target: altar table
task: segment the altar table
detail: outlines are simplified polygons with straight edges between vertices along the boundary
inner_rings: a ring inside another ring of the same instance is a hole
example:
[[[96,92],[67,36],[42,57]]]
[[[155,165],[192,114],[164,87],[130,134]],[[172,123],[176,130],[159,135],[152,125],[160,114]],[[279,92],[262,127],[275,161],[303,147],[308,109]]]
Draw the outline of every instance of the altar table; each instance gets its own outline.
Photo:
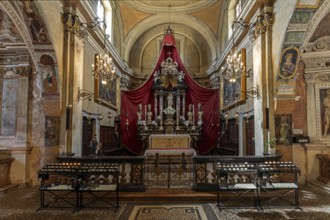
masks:
[[[149,149],[172,149],[181,148],[179,149],[186,148],[190,148],[190,135],[188,134],[153,134],[149,136]]]

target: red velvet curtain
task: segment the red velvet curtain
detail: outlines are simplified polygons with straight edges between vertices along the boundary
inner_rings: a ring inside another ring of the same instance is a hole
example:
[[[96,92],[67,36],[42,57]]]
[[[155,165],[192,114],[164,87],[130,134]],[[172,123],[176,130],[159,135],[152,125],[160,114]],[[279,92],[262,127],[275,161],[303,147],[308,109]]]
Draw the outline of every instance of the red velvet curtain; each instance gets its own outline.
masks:
[[[152,73],[145,83],[136,89],[122,92],[121,97],[121,118],[120,129],[123,145],[131,152],[138,155],[142,154],[142,142],[138,139],[137,132],[137,116],[138,104],[143,104],[143,120],[145,117],[145,106],[150,103],[153,107],[154,101],[154,94],[152,88],[154,82],[153,77],[153,73],[161,69],[160,63],[170,56],[172,60],[178,62],[178,71],[183,71],[185,76],[183,81],[188,85],[188,90],[186,94],[186,113],[189,105],[193,103],[195,112],[193,114],[197,116],[197,108],[198,103],[202,103],[203,116],[202,135],[197,146],[196,150],[198,154],[204,154],[210,151],[214,147],[220,131],[219,104],[219,90],[206,88],[201,86],[192,79],[187,72],[180,58],[175,45],[175,40],[173,35],[165,35],[163,42],[163,46],[156,65]],[[195,116],[195,123],[197,123],[197,118]],[[156,115],[154,111],[152,115]]]

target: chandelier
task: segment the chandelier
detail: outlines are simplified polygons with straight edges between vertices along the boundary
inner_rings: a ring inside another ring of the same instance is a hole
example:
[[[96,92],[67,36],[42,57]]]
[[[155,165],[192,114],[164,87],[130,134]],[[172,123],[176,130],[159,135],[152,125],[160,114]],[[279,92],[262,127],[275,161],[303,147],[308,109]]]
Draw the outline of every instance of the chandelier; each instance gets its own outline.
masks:
[[[232,25],[232,48],[229,55],[228,56],[225,64],[221,69],[221,70],[223,77],[231,83],[235,83],[237,79],[241,77],[245,72],[246,52],[245,48],[241,49],[242,50],[238,53],[237,53],[235,45],[235,31],[236,29],[241,27],[245,28],[249,27],[249,24],[245,23],[242,19],[238,20],[235,20]]]
[[[93,71],[93,76],[97,79],[101,80],[102,84],[106,84],[116,78],[116,74],[114,65],[113,64],[112,59],[106,52],[102,54],[101,53],[95,54],[94,60],[94,64],[92,64]]]
[[[226,60],[226,64],[221,68],[221,70],[223,77],[231,83],[235,83],[237,79],[241,77],[245,72],[245,64],[244,66],[245,58],[245,49],[242,49],[242,50],[238,55],[235,49],[232,49]]]

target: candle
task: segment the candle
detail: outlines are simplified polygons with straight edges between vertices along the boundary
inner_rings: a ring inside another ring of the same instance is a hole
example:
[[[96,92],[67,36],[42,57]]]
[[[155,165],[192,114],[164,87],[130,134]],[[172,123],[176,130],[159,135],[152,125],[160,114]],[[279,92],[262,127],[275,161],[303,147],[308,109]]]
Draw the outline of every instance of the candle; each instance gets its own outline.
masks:
[[[145,105],[145,121],[147,121],[147,105]]]
[[[194,104],[192,104],[192,121],[194,125]]]

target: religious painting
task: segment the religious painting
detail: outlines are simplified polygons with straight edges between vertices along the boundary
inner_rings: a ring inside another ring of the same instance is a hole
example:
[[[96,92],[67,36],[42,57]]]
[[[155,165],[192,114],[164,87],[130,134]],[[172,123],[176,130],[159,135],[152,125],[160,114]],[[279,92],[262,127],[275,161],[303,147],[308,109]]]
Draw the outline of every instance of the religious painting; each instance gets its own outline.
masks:
[[[320,89],[320,101],[320,112],[321,124],[320,122],[321,128],[322,136],[330,138],[330,97],[330,88],[322,88],[324,89]]]
[[[225,78],[227,77],[223,77],[223,109],[227,108],[244,101],[246,100],[246,77],[245,73],[244,73],[237,78],[236,78],[235,82],[231,81],[232,80]],[[246,53],[245,49],[242,49],[240,53],[241,55],[241,61],[243,64],[243,66],[246,66]]]
[[[17,110],[18,112],[19,90],[19,81],[16,79],[15,79],[6,78],[2,79],[2,88],[1,94],[2,104],[0,112],[1,120],[0,118],[1,128],[1,136],[14,136],[16,135],[18,115]],[[7,71],[5,75],[9,75],[10,74],[8,72],[14,72],[12,71]],[[13,74],[11,73],[10,73],[11,76]]]
[[[24,17],[30,32],[32,39],[34,42],[45,43],[49,42],[48,34],[44,25],[37,7],[35,1],[31,0],[24,0],[22,1],[23,7]]]
[[[45,127],[45,145],[46,147],[57,146],[59,145],[59,136],[60,118],[58,117],[52,117],[46,116]]]
[[[118,109],[119,101],[119,86],[120,82],[118,76],[111,81],[107,81],[106,83],[103,83],[101,79],[95,78],[94,79],[94,100],[99,103],[106,106],[116,110]]]
[[[292,116],[290,115],[275,115],[275,127],[276,143],[280,145],[284,145],[287,146],[292,145]]]
[[[291,46],[283,50],[281,56],[279,67],[278,75],[279,79],[290,80],[288,79],[293,79],[297,72],[300,55],[299,49]]]
[[[45,95],[58,94],[57,83],[57,76],[56,72],[57,72],[54,60],[52,57],[46,54],[43,54],[40,58],[40,64],[42,64],[40,67],[41,71],[42,69],[43,88],[43,94]]]

